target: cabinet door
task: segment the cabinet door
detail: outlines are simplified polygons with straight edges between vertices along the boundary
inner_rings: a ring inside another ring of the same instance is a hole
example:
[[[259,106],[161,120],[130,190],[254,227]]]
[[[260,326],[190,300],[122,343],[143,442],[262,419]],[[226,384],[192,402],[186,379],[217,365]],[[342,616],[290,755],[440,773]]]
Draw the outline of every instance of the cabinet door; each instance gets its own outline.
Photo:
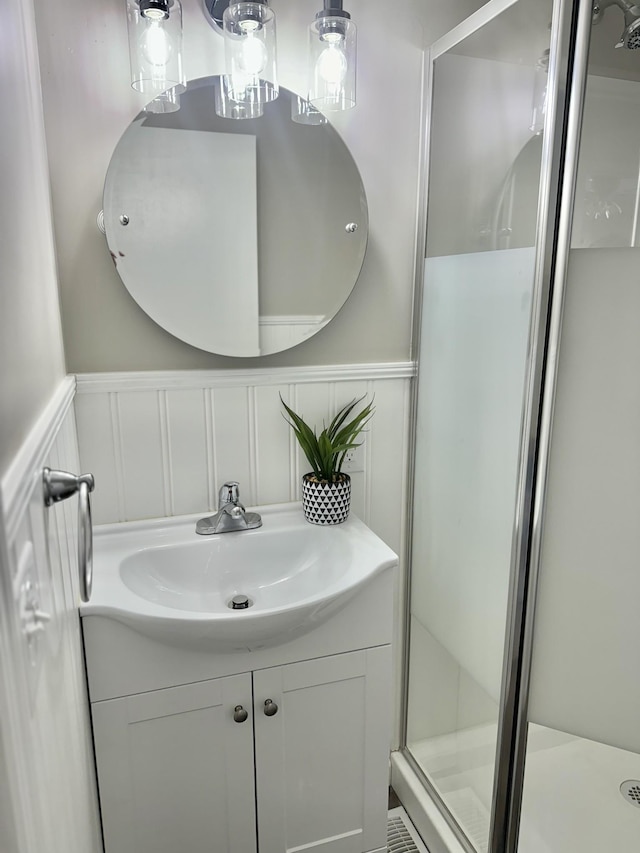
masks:
[[[391,705],[391,658],[389,645],[372,649],[254,672],[255,734],[259,853],[294,853],[301,850],[325,853],[360,853],[386,847],[387,800]],[[278,712],[271,716],[264,714],[267,699],[277,704]]]
[[[104,837],[106,853],[251,853],[256,849],[251,676],[244,674],[92,704],[92,710]],[[249,713],[246,722],[236,723],[233,717],[235,705],[242,705]]]

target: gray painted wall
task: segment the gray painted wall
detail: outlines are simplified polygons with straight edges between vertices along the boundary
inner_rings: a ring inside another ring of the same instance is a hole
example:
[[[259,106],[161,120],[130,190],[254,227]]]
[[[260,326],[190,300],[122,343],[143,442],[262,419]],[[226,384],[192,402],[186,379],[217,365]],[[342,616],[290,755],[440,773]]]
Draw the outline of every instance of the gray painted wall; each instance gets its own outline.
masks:
[[[370,220],[369,247],[362,272],[353,294],[336,319],[312,339],[287,352],[260,359],[234,359],[210,355],[180,342],[154,324],[131,299],[118,277],[94,220],[102,205],[102,185],[111,154],[121,134],[143,104],[141,98],[130,89],[126,24],[123,0],[88,3],[84,0],[68,0],[57,4],[36,0],[64,333],[68,367],[72,372],[126,370],[211,368],[400,361],[409,357],[410,345],[421,96],[421,45],[431,42],[484,3],[471,0],[403,0],[390,6],[381,0],[351,0],[347,6],[358,26],[359,74],[357,107],[335,121],[360,170],[368,197]],[[317,0],[272,0],[278,21],[280,83],[294,90],[303,90],[308,24],[322,4]],[[205,22],[199,0],[184,0],[184,54],[188,79],[223,71],[222,39]]]
[[[0,143],[0,185],[2,189],[0,214],[0,477],[5,472],[22,439],[46,403],[53,389],[65,373],[56,284],[55,259],[51,224],[50,199],[32,0],[7,0],[0,5],[0,30],[4,36],[1,57],[0,114],[4,117]]]

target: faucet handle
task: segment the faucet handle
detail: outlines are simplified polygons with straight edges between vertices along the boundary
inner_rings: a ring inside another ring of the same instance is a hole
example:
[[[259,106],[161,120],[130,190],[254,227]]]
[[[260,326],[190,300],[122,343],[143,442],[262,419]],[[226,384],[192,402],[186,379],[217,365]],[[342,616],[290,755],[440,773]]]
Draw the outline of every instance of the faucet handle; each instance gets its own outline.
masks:
[[[228,481],[223,484],[219,491],[219,508],[229,503],[239,504],[239,483],[236,481]]]

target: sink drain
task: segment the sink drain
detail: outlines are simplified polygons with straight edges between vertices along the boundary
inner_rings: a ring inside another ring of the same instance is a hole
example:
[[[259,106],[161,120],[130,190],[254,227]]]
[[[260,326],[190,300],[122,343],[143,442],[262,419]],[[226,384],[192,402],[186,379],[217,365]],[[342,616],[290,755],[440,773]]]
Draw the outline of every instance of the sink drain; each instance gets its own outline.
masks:
[[[230,599],[227,604],[228,607],[233,610],[243,610],[248,608],[252,606],[253,602],[249,597],[243,594],[237,594]]]
[[[637,807],[640,807],[640,780],[627,780],[621,784],[620,791],[624,798],[629,802]]]

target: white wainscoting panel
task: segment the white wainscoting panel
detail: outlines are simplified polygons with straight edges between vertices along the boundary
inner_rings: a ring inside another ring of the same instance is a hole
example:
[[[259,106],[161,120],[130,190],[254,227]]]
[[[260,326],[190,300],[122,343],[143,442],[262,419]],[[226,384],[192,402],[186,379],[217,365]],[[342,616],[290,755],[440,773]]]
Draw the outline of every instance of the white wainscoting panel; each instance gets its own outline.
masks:
[[[97,524],[209,511],[216,508],[218,487],[228,478],[240,481],[242,500],[247,506],[300,499],[300,479],[308,467],[284,418],[279,396],[320,429],[338,408],[355,397],[375,398],[375,412],[362,447],[357,450],[353,473],[353,510],[393,547],[400,547],[399,530],[404,523],[409,392],[413,364],[247,371],[96,374],[79,376],[76,406],[81,466],[95,474],[94,520]]]
[[[2,649],[0,672],[0,736],[11,783],[10,797],[17,831],[25,850],[73,853],[99,853],[101,847],[92,746],[78,610],[79,588],[77,557],[77,501],[73,500],[44,508],[41,471],[44,466],[78,472],[79,462],[72,404],[75,382],[69,377],[57,389],[2,480],[0,490],[2,512],[0,544],[4,538],[7,550],[0,555],[0,614]],[[28,576],[33,582],[41,609],[52,616],[42,632],[28,639],[22,629],[18,601],[21,587]]]

